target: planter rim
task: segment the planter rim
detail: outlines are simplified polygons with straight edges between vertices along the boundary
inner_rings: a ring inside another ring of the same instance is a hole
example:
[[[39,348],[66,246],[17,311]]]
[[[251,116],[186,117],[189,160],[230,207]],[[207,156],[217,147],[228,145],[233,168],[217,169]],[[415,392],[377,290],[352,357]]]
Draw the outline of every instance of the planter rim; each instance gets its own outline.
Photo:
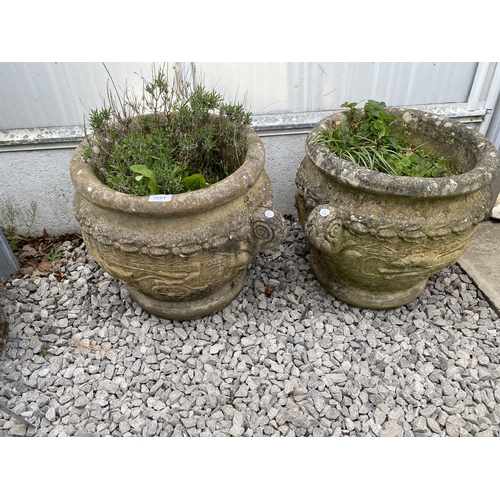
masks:
[[[342,159],[332,152],[323,144],[313,144],[314,139],[322,130],[331,129],[331,122],[345,115],[348,111],[340,111],[325,118],[318,123],[308,135],[306,142],[306,152],[318,168],[341,184],[373,193],[409,197],[434,198],[450,197],[474,192],[488,186],[500,171],[500,155],[493,145],[483,134],[460,123],[451,121],[443,116],[403,107],[387,107],[387,111],[395,111],[406,123],[416,120],[434,121],[436,127],[445,127],[446,132],[457,141],[468,141],[476,158],[476,165],[469,171],[461,174],[440,178],[423,178],[400,176],[396,176],[368,169]]]
[[[169,199],[161,202],[151,202],[149,196],[133,196],[113,190],[100,181],[96,175],[93,168],[82,158],[84,148],[88,146],[87,140],[83,140],[76,148],[70,163],[70,175],[76,191],[91,203],[112,210],[140,215],[151,215],[178,216],[195,213],[201,213],[227,203],[241,195],[256,183],[264,169],[265,161],[265,152],[263,143],[253,129],[244,125],[248,146],[244,162],[235,172],[226,178],[206,188],[194,191],[179,194],[169,195]]]

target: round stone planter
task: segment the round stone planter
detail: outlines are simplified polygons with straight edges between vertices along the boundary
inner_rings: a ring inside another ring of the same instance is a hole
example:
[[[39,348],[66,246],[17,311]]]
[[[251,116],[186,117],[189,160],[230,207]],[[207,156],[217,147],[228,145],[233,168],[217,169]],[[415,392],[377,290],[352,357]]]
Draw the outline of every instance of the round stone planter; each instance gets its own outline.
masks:
[[[158,316],[176,320],[195,319],[222,309],[238,295],[244,284],[248,266],[260,251],[273,248],[281,242],[285,235],[285,225],[282,216],[272,204],[273,191],[269,178],[264,169],[265,157],[264,146],[255,132],[247,127],[248,151],[243,165],[229,177],[205,189],[181,194],[156,197],[133,197],[110,189],[97,178],[94,171],[81,157],[87,144],[84,140],[77,148],[71,161],[70,170],[71,178],[76,191],[74,199],[74,214],[80,225],[87,249],[104,270],[127,286],[133,299],[144,309]]]
[[[314,139],[322,129],[331,129],[333,122],[347,120],[346,112],[337,113],[319,122],[306,139],[306,156],[299,167],[296,178],[297,189],[295,203],[302,227],[312,248],[310,259],[310,265],[318,281],[330,294],[343,301],[362,308],[383,309],[398,307],[411,302],[423,291],[430,276],[455,263],[471,242],[477,224],[489,215],[492,202],[490,184],[500,171],[500,157],[494,146],[481,134],[459,123],[453,123],[444,117],[404,108],[386,108],[399,114],[394,127],[401,127],[404,123],[411,134],[412,143],[434,153],[451,156],[461,174],[439,179],[401,177],[373,171],[342,160],[322,145],[314,144]]]

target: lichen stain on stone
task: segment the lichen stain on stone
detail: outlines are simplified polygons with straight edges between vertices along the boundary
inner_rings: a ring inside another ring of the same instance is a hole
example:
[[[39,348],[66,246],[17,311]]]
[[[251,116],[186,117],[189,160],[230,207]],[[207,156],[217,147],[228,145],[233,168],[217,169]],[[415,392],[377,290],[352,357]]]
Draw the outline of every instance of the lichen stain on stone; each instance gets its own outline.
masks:
[[[359,179],[355,174],[354,172],[347,170],[343,170],[341,174],[341,178],[345,180],[351,185],[357,187],[360,183]]]
[[[412,121],[413,117],[412,119],[411,113],[407,112],[405,112],[402,117],[404,122],[407,123],[411,121]]]
[[[445,184],[442,190],[442,194],[445,195],[447,195],[454,192],[458,186],[458,184],[457,182],[450,179],[448,183]]]

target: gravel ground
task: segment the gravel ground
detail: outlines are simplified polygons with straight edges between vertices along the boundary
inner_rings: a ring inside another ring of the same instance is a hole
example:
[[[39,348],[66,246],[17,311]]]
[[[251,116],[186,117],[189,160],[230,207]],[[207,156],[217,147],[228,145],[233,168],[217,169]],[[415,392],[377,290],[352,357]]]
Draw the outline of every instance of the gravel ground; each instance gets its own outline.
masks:
[[[384,311],[364,310],[339,302],[321,288],[308,267],[309,247],[297,222],[290,222],[287,238],[277,250],[261,253],[250,267],[246,284],[238,298],[219,313],[197,320],[180,322],[161,319],[143,311],[131,301],[127,289],[97,266],[83,245],[74,249],[70,241],[64,243],[67,264],[47,277],[15,279],[0,289],[0,300],[10,318],[10,335],[0,362],[0,436],[454,436],[500,436],[500,319],[459,266],[451,266],[430,279],[425,292],[406,307]]]

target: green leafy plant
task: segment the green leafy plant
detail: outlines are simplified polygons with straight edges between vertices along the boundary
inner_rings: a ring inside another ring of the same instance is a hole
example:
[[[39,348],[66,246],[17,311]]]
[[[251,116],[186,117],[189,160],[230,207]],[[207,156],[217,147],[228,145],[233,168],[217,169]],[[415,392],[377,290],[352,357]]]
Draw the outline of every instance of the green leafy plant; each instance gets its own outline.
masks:
[[[322,131],[316,138],[316,143],[321,143],[325,145],[339,157],[363,167],[393,175],[419,177],[441,177],[457,173],[450,158],[425,152],[420,145],[416,147],[409,142],[409,134],[404,125],[399,132],[394,132],[393,125],[398,115],[387,111],[385,103],[372,100],[368,100],[365,104],[363,110],[356,109],[357,103],[345,103],[341,106],[348,109],[347,118],[345,123],[338,121],[334,123],[331,130]]]
[[[156,176],[156,174],[152,171],[145,165],[133,165],[129,168],[134,172],[141,174],[135,177],[136,181],[141,181],[144,177],[149,178],[148,187],[150,194],[155,195],[160,193],[159,188]]]
[[[64,253],[64,251],[62,247],[53,247],[47,256],[47,259],[52,262],[59,261],[63,257]]]
[[[40,347],[39,355],[44,358],[49,354],[49,351],[50,347],[46,344],[42,344],[41,349]]]
[[[239,103],[225,103],[221,94],[201,86],[192,87],[176,73],[172,82],[162,69],[154,73],[149,80],[143,79],[143,94],[138,97],[126,90],[120,94],[112,81],[114,92],[108,88],[108,102],[103,108],[90,111],[88,122],[91,134],[85,133],[88,144],[84,151],[83,157],[95,170],[98,176],[112,189],[135,196],[145,196],[153,194],[176,194],[206,187],[228,177],[241,166],[245,158],[247,146],[244,130],[251,122],[251,114]]]
[[[187,189],[190,191],[201,189],[208,187],[209,185],[202,174],[194,174],[192,175],[184,178],[183,181],[185,184]]]
[[[89,118],[90,126],[92,130],[96,131],[102,128],[111,118],[111,108],[106,108],[90,110],[90,114]]]

